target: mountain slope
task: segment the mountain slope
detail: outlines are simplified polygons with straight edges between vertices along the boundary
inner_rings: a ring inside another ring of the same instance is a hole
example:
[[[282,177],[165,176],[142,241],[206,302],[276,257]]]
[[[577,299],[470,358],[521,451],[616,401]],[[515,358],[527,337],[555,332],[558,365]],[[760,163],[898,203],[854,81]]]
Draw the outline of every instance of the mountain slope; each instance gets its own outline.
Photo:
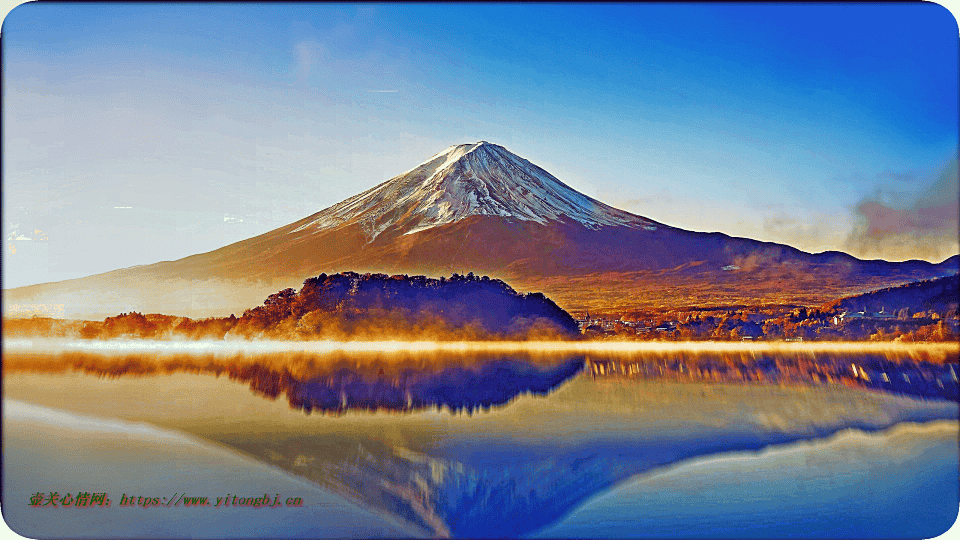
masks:
[[[605,205],[570,188],[542,169],[499,146],[483,142],[453,146],[429,159],[414,169],[316,214],[291,232],[328,230],[346,223],[358,223],[371,242],[386,229],[398,227],[408,234],[459,221],[470,216],[493,216],[545,224],[549,221],[573,220],[591,229],[607,226],[631,226],[654,225],[648,220]]]
[[[161,312],[191,316],[228,315],[260,302],[265,296],[285,287],[299,287],[308,276],[345,271],[446,275],[471,271],[510,281],[521,290],[545,292],[567,310],[641,307],[653,305],[746,303],[798,303],[816,305],[834,298],[891,285],[957,273],[957,256],[942,263],[863,261],[841,252],[809,254],[788,246],[712,233],[701,233],[675,228],[611,207],[575,191],[539,167],[497,145],[482,142],[451,147],[391,180],[296,222],[217,250],[177,260],[125,269],[86,278],[5,291],[5,313],[10,313],[10,305],[41,303],[63,304],[62,316],[108,316],[124,311]]]

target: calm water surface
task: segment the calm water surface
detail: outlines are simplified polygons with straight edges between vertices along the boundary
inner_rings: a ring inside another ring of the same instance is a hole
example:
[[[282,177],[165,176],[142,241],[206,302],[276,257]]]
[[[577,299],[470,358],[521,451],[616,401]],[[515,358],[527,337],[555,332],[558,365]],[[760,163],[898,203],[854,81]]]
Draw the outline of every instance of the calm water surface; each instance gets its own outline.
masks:
[[[202,479],[222,479],[225,467],[233,467],[234,490],[262,485],[268,470],[275,485],[296,485],[317,504],[286,528],[294,509],[249,510],[228,521],[215,509],[144,511],[137,522],[124,523],[113,508],[84,515],[91,530],[142,526],[142,537],[163,530],[169,535],[221,536],[245,516],[275,522],[270,536],[377,536],[716,537],[900,537],[935,536],[950,527],[957,513],[957,366],[940,358],[892,353],[852,354],[675,352],[554,354],[543,352],[275,352],[257,354],[171,351],[31,350],[4,351],[4,469],[21,471],[5,477],[3,506],[22,505],[14,518],[48,536],[68,530],[65,512],[44,514],[13,497],[56,488],[31,485],[32,471],[59,465],[59,473],[45,478],[52,485],[59,478],[90,482],[89,464],[125,468],[112,482],[118,493],[138,481],[142,491],[188,480],[218,496]],[[114,419],[120,432],[143,429],[188,437],[184,458],[148,476],[136,462],[149,452],[142,446],[105,443],[102,434],[67,429],[94,419]],[[112,454],[71,462],[70,444],[110,447]],[[216,460],[199,457],[199,447],[233,456]],[[42,429],[71,434],[61,439],[35,438]]]

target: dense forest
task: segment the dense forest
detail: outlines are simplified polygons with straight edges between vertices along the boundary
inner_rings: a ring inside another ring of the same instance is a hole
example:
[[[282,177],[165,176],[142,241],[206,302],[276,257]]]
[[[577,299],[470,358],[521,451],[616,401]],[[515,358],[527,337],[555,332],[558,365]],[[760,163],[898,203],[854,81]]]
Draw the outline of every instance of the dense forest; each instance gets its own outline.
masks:
[[[195,319],[157,314],[126,313],[100,321],[61,321],[54,319],[7,320],[3,331],[6,336],[39,335],[51,337],[169,339],[269,339],[292,340],[330,339],[401,339],[470,340],[497,339],[560,339],[578,335],[578,325],[570,315],[541,293],[520,294],[501,280],[458,274],[437,279],[417,276],[345,273],[308,278],[299,292],[289,288],[269,296],[262,306],[247,310],[239,317]]]

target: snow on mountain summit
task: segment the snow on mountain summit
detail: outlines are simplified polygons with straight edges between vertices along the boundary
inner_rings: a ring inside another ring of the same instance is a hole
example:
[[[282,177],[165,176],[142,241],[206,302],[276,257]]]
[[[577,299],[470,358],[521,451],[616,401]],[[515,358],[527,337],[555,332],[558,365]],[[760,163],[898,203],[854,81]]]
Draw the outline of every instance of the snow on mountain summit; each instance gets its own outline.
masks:
[[[601,203],[569,187],[541,168],[497,145],[481,141],[476,143],[451,146],[414,168],[371,189],[347,199],[316,214],[292,232],[311,229],[324,230],[350,222],[359,223],[371,241],[388,228],[398,226],[406,235],[476,215],[495,216],[544,224],[550,221],[574,220],[591,229],[607,226],[645,227],[649,229],[658,224]]]

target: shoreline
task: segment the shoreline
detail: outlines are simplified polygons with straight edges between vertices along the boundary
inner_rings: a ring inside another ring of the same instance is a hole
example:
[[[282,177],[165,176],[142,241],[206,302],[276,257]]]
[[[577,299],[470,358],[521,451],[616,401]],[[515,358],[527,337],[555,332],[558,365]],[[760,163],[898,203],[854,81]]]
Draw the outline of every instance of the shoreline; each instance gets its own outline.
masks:
[[[194,352],[198,353],[339,352],[361,353],[422,352],[522,352],[543,354],[558,353],[603,353],[694,352],[713,353],[736,352],[756,353],[773,352],[804,353],[893,353],[926,352],[952,353],[960,359],[960,342],[805,341],[801,342],[771,341],[598,341],[400,341],[396,340],[366,341],[196,340],[75,340],[51,338],[17,338],[3,341],[3,351],[19,352],[37,350],[53,352],[60,350],[66,351],[107,352],[144,351],[182,353]]]

